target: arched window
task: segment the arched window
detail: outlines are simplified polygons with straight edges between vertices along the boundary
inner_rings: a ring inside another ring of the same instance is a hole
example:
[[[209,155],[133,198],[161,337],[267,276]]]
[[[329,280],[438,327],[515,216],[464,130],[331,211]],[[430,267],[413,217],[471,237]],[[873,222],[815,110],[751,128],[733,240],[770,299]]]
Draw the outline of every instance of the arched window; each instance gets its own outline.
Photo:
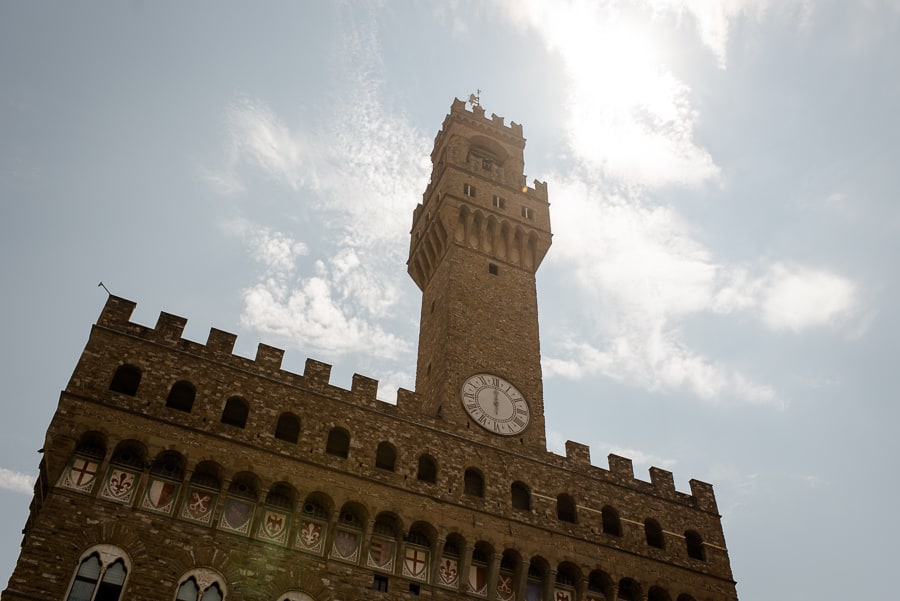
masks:
[[[640,585],[635,581],[629,578],[624,578],[619,582],[618,595],[618,599],[622,601],[638,601],[642,598]]]
[[[557,516],[560,521],[572,523],[577,523],[577,510],[575,500],[569,495],[564,493],[557,496]]]
[[[662,528],[658,522],[651,518],[649,518],[644,521],[644,526],[647,544],[650,546],[662,549],[664,546],[664,540]]]
[[[604,506],[601,511],[602,525],[603,532],[614,536],[622,536],[622,531],[621,522],[617,511],[613,508],[609,506]]]
[[[290,413],[282,413],[279,417],[276,425],[275,434],[275,438],[284,441],[296,444],[299,440],[300,426],[300,420],[294,415]]]
[[[395,471],[396,455],[395,447],[388,442],[384,441],[379,444],[377,448],[375,466],[380,469],[391,471]]]
[[[223,601],[224,597],[223,587],[216,575],[207,570],[195,570],[196,574],[190,576],[179,585],[176,596],[176,601]]]
[[[466,468],[464,475],[464,493],[467,495],[477,497],[484,497],[484,480],[482,474],[477,469],[471,468]]]
[[[702,539],[696,531],[690,530],[684,533],[688,556],[691,558],[701,560],[705,560],[705,553]]]
[[[511,501],[513,508],[527,511],[531,509],[530,492],[527,486],[524,483],[516,481],[511,486]]]
[[[112,391],[117,392],[131,396],[135,396],[142,376],[141,370],[136,366],[129,364],[123,364],[118,367],[115,372],[109,388]]]
[[[432,483],[436,483],[436,477],[437,467],[434,459],[425,453],[418,458],[417,480]]]
[[[222,423],[241,428],[245,427],[249,412],[249,408],[247,402],[243,399],[239,397],[231,397],[226,402],[221,418]]]
[[[658,586],[652,586],[648,592],[647,601],[671,601],[671,597],[666,590]]]
[[[184,381],[177,381],[171,388],[166,401],[166,406],[184,412],[190,413],[195,399],[196,392],[194,387],[190,382]]]
[[[83,558],[77,570],[66,601],[118,601],[122,593],[129,569],[129,564],[125,555],[121,550],[110,545],[101,545],[89,551],[88,555]]]
[[[350,436],[345,430],[335,427],[329,433],[325,450],[327,454],[333,455],[338,457],[347,458],[349,454]]]

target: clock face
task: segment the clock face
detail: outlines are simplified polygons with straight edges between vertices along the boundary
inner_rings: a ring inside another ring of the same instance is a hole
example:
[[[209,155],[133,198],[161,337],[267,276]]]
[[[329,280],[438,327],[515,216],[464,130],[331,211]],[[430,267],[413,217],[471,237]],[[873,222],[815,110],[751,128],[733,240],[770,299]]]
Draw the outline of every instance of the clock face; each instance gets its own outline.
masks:
[[[517,435],[526,428],[530,420],[530,409],[527,402],[519,391],[511,383],[500,377],[488,374],[476,374],[466,379],[461,388],[461,400],[464,408],[476,423],[492,433],[506,436]]]

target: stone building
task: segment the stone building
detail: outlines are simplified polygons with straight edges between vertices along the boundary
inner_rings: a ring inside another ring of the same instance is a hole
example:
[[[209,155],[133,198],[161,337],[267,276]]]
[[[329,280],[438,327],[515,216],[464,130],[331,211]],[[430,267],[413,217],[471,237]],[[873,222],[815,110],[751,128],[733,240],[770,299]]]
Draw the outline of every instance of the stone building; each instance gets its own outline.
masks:
[[[634,477],[631,460],[610,454],[607,469],[591,465],[588,447],[569,441],[565,457],[546,451],[535,273],[552,241],[546,183],[525,184],[522,127],[456,100],[435,139],[432,178],[413,216],[408,272],[423,292],[415,392],[399,390],[395,405],[376,400],[377,381],[355,374],[349,390],[329,384],[330,366],[308,359],[302,375],[281,370],[282,351],[260,343],[255,360],[233,355],[234,335],[212,328],[205,345],[181,338],[187,320],[163,312],[152,329],[129,321],[136,304],[112,295],[105,304],[48,429],[19,561],[3,595],[4,601],[58,600],[311,601],[430,598],[511,601],[736,601],[737,596],[712,486],[692,479],[689,494],[676,491],[671,473],[651,467],[648,481]]]

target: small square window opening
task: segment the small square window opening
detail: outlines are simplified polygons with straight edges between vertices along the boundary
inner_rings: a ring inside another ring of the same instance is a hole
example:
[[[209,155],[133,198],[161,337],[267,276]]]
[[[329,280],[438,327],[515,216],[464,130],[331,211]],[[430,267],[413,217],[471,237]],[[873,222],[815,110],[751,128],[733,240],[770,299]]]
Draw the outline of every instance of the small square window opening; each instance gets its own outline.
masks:
[[[373,589],[377,591],[384,592],[388,592],[388,579],[386,576],[375,574],[373,582]]]
[[[528,220],[534,219],[534,213],[533,209],[523,206],[521,208],[521,215],[523,218],[530,219]]]
[[[466,183],[465,185],[464,183],[464,195],[468,197],[475,197],[476,193],[476,191],[475,187],[470,184]]]
[[[492,199],[492,203],[493,207],[500,209],[504,209],[506,200],[502,197],[498,195],[493,195]]]

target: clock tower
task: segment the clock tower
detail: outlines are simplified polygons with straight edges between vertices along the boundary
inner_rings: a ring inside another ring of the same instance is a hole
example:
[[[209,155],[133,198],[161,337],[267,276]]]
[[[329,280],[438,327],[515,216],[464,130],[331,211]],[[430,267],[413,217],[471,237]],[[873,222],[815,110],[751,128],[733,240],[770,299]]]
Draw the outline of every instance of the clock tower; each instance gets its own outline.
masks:
[[[457,98],[436,137],[432,155],[433,171],[421,203],[414,211],[407,271],[422,291],[416,387],[425,414],[441,419],[447,428],[492,444],[524,446],[542,452],[546,448],[535,273],[551,243],[547,184],[535,180],[533,189],[527,186],[524,171],[524,139],[521,126],[494,115],[487,119],[483,108],[474,101],[471,111]]]

